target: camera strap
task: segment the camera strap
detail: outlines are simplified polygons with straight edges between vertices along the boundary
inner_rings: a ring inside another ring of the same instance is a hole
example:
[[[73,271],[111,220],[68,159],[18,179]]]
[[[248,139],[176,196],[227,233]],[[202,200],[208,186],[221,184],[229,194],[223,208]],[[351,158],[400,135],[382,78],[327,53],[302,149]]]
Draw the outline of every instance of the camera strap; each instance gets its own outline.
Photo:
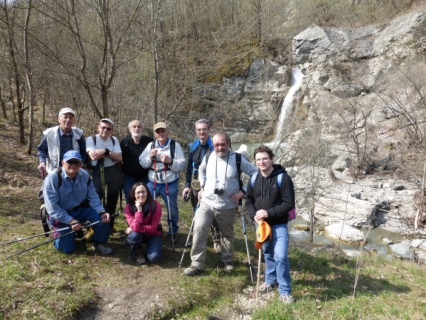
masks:
[[[227,173],[228,164],[229,160],[229,155],[230,153],[228,149],[227,159],[226,160],[226,165],[224,177],[224,181],[223,190],[225,189]],[[218,186],[218,179],[217,172],[218,174],[217,167],[218,157],[216,153],[216,162],[215,179],[216,179],[215,184],[215,189],[219,189]]]

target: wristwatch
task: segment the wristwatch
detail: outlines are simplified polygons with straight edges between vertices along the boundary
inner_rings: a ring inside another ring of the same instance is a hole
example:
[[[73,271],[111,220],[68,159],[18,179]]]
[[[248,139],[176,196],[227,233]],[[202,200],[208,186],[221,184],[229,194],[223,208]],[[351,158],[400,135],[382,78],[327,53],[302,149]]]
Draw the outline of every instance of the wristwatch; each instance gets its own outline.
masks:
[[[106,156],[110,155],[110,150],[107,148],[106,147],[104,155]]]

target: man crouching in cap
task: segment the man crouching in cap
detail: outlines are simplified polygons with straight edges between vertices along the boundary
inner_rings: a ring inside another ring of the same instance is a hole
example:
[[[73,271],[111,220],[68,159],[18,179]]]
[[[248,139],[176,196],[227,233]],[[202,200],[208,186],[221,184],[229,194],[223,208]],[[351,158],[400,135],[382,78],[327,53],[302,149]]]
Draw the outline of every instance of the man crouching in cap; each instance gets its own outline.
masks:
[[[81,155],[78,151],[73,150],[65,152],[62,162],[62,169],[56,170],[49,173],[45,180],[43,192],[46,211],[49,215],[49,223],[53,231],[70,227],[62,231],[53,233],[55,249],[65,253],[71,253],[75,251],[75,233],[62,237],[61,236],[72,231],[76,232],[82,229],[81,222],[101,222],[94,225],[94,234],[93,238],[95,245],[95,250],[102,254],[106,255],[110,254],[114,251],[105,244],[108,240],[109,236],[108,229],[108,224],[110,220],[110,214],[106,212],[96,192],[93,184],[87,171],[81,169],[83,164]]]

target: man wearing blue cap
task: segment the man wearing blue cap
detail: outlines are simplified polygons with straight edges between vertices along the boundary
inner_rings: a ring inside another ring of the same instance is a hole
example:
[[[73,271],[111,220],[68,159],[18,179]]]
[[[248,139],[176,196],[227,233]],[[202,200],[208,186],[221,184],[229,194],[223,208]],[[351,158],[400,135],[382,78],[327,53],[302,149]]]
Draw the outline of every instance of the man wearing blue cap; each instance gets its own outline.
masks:
[[[108,226],[110,219],[110,214],[106,212],[96,192],[88,172],[84,170],[80,170],[83,164],[80,152],[73,150],[65,152],[62,162],[62,168],[49,173],[45,180],[43,192],[46,211],[49,215],[49,223],[54,231],[68,226],[71,228],[53,233],[55,249],[65,253],[71,253],[75,251],[75,233],[70,234],[60,238],[60,236],[70,232],[71,230],[76,232],[82,229],[81,222],[100,222],[93,226],[94,230],[93,240],[95,245],[95,250],[102,254],[110,254],[114,251],[105,244],[109,239]]]

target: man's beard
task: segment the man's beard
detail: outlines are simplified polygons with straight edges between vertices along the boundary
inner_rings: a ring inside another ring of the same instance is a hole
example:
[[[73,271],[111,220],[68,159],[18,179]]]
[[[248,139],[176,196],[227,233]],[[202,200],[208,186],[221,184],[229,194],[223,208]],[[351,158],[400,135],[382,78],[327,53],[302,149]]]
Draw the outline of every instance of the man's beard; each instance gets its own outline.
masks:
[[[131,133],[132,137],[136,138],[140,138],[142,135],[142,133],[135,133],[133,132]]]

